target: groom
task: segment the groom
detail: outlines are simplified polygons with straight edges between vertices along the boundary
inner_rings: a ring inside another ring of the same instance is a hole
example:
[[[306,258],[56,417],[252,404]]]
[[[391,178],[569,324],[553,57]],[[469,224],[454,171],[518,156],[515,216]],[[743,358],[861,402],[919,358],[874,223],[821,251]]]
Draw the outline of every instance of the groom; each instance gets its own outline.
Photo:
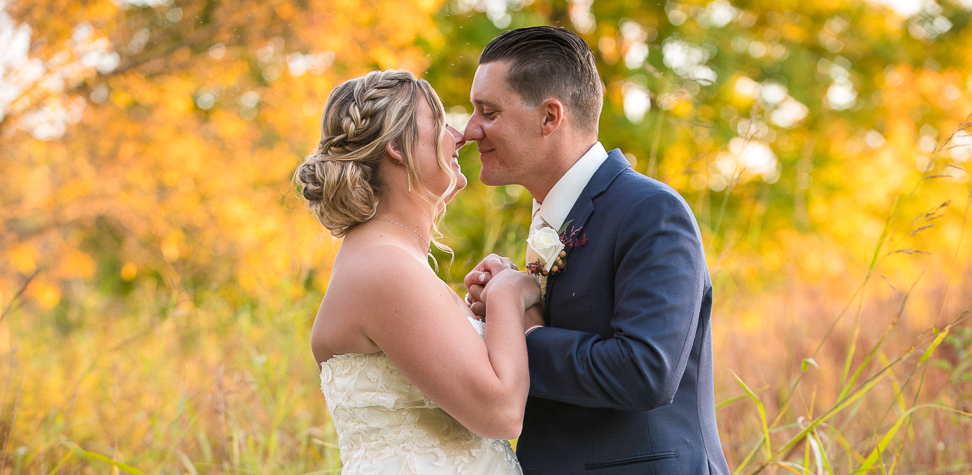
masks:
[[[492,40],[481,55],[471,92],[474,111],[465,130],[465,140],[477,141],[482,163],[480,178],[487,185],[521,184],[535,197],[531,237],[562,229],[573,238],[556,270],[543,259],[545,249],[528,249],[528,258],[551,270],[545,278],[545,314],[528,312],[528,346],[531,387],[517,453],[525,473],[560,475],[576,473],[685,475],[730,473],[719,440],[714,404],[710,317],[712,290],[698,227],[687,203],[669,186],[633,171],[620,150],[606,151],[597,138],[603,91],[591,50],[580,37],[562,28],[536,27],[509,31]],[[485,311],[478,297],[496,256],[489,256],[465,278],[474,311]]]

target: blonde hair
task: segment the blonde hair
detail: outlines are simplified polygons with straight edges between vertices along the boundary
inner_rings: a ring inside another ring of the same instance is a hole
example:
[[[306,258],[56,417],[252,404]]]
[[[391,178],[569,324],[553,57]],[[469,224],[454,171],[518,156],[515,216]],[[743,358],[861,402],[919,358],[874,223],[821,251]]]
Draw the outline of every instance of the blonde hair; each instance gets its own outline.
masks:
[[[344,82],[332,91],[326,103],[321,122],[322,136],[316,152],[308,156],[295,172],[295,181],[301,186],[301,193],[313,215],[336,237],[344,237],[352,226],[368,221],[375,215],[381,194],[379,177],[382,163],[387,156],[386,145],[395,142],[403,156],[410,188],[414,186],[424,199],[435,207],[437,214],[436,224],[433,228],[433,244],[449,253],[449,249],[434,240],[440,236],[437,223],[445,212],[445,199],[456,188],[457,178],[439,151],[440,142],[445,132],[445,112],[440,100],[428,82],[416,78],[411,72],[399,70],[378,71]],[[436,153],[439,167],[450,174],[450,185],[442,196],[437,196],[421,185],[419,167],[413,156],[419,138],[416,100],[426,99],[432,111],[435,123]]]

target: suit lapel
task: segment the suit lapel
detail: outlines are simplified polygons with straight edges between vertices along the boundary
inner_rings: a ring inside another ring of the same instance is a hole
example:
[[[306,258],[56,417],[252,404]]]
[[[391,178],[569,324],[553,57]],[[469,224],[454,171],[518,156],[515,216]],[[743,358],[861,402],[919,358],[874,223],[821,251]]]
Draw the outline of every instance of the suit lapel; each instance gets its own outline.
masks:
[[[579,196],[566,220],[563,232],[569,234],[576,229],[583,228],[594,211],[594,203],[586,187]],[[547,277],[546,290],[544,296],[544,308],[549,309],[553,286],[560,274],[551,274]],[[564,259],[565,264],[570,262],[569,258],[574,248],[570,248],[566,250],[566,255]],[[570,268],[569,263],[563,272],[567,272]]]
[[[618,148],[609,152],[607,158],[594,174],[575,202],[565,221],[564,231],[567,232],[584,227],[596,209],[592,200],[603,193],[619,174],[630,166],[627,160]],[[549,309],[553,287],[557,281],[560,274],[553,274],[548,277],[546,287],[544,302],[544,308]],[[566,250],[565,262],[567,265],[564,272],[569,272],[571,268],[569,258],[574,248]]]

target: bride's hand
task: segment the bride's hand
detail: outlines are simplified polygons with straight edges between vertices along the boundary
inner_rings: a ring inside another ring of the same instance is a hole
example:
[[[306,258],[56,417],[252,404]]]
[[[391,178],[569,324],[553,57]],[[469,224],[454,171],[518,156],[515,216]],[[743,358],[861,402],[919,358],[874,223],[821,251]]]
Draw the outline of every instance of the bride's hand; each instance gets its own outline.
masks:
[[[489,282],[492,276],[505,269],[509,269],[518,270],[517,266],[508,258],[494,254],[490,254],[483,259],[476,267],[465,276],[464,283],[467,289],[466,301],[473,313],[481,317],[485,317],[485,301],[481,295],[482,291]]]
[[[526,273],[511,269],[505,269],[493,275],[489,281],[485,286],[479,296],[480,300],[485,303],[488,299],[488,295],[506,295],[508,292],[514,298],[518,297],[522,299],[524,310],[537,304],[541,298],[539,285],[536,278]]]

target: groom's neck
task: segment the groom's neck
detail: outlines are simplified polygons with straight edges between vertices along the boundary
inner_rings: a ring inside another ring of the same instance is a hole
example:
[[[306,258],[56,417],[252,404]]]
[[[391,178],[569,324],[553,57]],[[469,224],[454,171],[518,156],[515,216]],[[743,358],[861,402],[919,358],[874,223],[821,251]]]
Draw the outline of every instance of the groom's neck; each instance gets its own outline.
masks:
[[[524,186],[536,200],[542,203],[546,196],[553,187],[580,158],[590,150],[597,141],[596,137],[564,141],[556,144],[549,150],[542,162],[533,182],[528,184],[524,183]]]

